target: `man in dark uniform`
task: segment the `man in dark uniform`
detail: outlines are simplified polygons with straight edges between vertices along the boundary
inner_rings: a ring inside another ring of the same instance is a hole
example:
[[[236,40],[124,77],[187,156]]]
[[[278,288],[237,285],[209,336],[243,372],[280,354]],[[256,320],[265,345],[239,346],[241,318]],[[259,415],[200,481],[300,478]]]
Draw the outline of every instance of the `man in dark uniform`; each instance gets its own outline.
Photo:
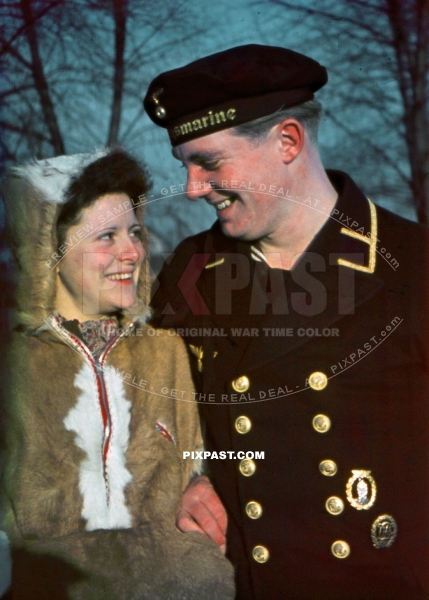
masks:
[[[424,279],[428,245],[428,230],[374,205],[345,173],[323,170],[316,143],[320,106],[313,93],[328,81],[325,69],[314,60],[286,49],[252,45],[230,49],[160,75],[151,83],[144,105],[153,122],[168,129],[174,154],[188,170],[187,195],[190,200],[204,199],[216,209],[217,221],[211,229],[182,242],[161,272],[153,300],[156,325],[175,328],[188,344],[196,381],[211,480],[228,512],[227,555],[236,567],[238,599],[356,600],[429,599],[429,450],[428,297]]]

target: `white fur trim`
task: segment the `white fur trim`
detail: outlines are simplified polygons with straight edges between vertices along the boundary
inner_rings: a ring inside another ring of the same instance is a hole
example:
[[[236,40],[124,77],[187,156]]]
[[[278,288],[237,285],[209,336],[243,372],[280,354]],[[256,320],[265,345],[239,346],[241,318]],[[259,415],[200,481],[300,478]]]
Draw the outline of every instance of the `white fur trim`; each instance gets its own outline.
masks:
[[[67,156],[60,156],[50,159],[40,160],[22,167],[13,167],[11,171],[13,175],[26,179],[32,187],[43,192],[43,198],[49,202],[61,204],[65,201],[64,194],[72,179],[80,174],[86,166],[98,159],[107,154],[107,150],[102,150],[89,154],[79,154]]]
[[[96,378],[91,365],[86,363],[76,376],[74,384],[81,391],[77,403],[64,420],[66,429],[77,432],[76,443],[87,455],[79,467],[79,488],[83,498],[82,517],[87,520],[86,530],[121,528],[131,528],[131,517],[125,504],[124,489],[131,479],[131,475],[125,466],[125,453],[127,449],[129,438],[130,404],[125,397],[122,381],[116,380],[113,368],[107,367],[104,372],[112,423],[112,432],[107,460],[107,482],[103,475],[102,445],[103,441],[103,425],[97,390]],[[111,379],[115,379],[114,385]]]
[[[112,427],[110,445],[107,457],[107,475],[110,495],[109,514],[111,527],[131,527],[131,517],[125,504],[124,491],[127,484],[131,481],[132,477],[126,466],[125,454],[129,443],[129,431],[131,403],[126,399],[124,385],[120,373],[110,366],[105,366],[104,371],[104,377],[109,403]],[[117,523],[123,525],[115,525]]]
[[[192,476],[205,474],[207,472],[205,460],[201,458],[198,458],[194,459],[191,474],[191,478]],[[204,446],[199,447],[201,448],[196,448],[196,450],[200,451],[204,451]]]

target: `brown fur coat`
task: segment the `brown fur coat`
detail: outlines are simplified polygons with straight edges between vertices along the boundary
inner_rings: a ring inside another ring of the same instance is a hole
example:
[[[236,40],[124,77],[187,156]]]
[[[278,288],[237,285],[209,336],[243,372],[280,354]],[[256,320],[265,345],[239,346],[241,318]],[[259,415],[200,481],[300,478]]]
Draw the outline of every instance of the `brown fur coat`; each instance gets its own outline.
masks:
[[[202,534],[181,534],[174,525],[182,493],[197,465],[183,458],[183,451],[200,448],[201,440],[197,409],[192,399],[192,386],[186,353],[179,338],[147,328],[142,317],[124,320],[122,337],[101,357],[102,377],[106,391],[109,420],[103,421],[100,398],[100,373],[85,346],[61,326],[51,311],[53,285],[43,269],[43,261],[53,250],[52,225],[55,221],[55,205],[25,172],[21,171],[9,185],[7,198],[21,207],[24,189],[34,228],[41,224],[45,232],[34,240],[38,233],[19,221],[26,213],[11,209],[14,230],[27,230],[32,249],[20,247],[21,278],[19,319],[22,331],[15,334],[8,358],[6,383],[8,420],[6,466],[4,480],[3,526],[12,547],[13,598],[69,598],[75,600],[112,600],[225,599],[233,597],[232,568],[214,544]],[[144,308],[147,283],[143,278],[139,302]]]

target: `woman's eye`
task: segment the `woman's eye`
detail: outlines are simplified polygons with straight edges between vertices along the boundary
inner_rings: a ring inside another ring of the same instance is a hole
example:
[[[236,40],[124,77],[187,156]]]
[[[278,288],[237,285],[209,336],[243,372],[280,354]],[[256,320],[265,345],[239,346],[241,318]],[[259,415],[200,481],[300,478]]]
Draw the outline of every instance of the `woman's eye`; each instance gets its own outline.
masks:
[[[103,240],[109,240],[113,239],[114,232],[106,232],[101,235],[100,235],[98,239]]]
[[[130,232],[130,236],[135,237],[140,240],[142,239],[142,231],[139,227],[138,229],[135,229]]]

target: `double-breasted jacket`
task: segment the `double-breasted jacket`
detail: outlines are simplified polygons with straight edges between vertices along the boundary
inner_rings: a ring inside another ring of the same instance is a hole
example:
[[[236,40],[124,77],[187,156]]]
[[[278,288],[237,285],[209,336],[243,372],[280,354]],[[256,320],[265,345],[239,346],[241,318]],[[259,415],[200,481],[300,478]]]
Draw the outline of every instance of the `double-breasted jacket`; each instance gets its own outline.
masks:
[[[236,568],[238,598],[310,600],[412,598],[429,598],[429,509],[428,292],[426,282],[428,230],[372,204],[345,173],[328,173],[340,197],[328,220],[291,271],[269,268],[262,254],[250,244],[225,237],[216,223],[211,230],[183,241],[165,264],[153,291],[156,324],[175,328],[186,341],[192,359],[207,450],[212,452],[206,466],[229,515],[228,554]],[[308,201],[309,210],[322,209]]]

